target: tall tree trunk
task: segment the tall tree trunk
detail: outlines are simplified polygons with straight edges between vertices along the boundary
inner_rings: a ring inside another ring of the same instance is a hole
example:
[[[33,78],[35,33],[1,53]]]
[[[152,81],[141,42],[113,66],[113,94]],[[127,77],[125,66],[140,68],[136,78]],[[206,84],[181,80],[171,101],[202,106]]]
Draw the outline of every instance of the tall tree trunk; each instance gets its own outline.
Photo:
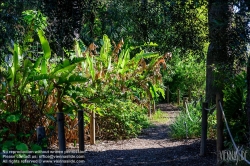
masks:
[[[223,88],[227,78],[232,74],[233,63],[234,59],[230,52],[231,52],[229,47],[228,42],[232,28],[231,29],[232,19],[232,6],[229,2],[229,0],[209,0],[208,11],[209,35],[210,44],[207,55],[206,81],[206,101],[210,103],[215,103],[215,98],[216,93],[222,93]]]
[[[250,137],[250,58],[248,54],[247,65],[247,91],[246,106],[245,106],[248,122],[248,128],[249,130],[248,137]],[[249,40],[250,36],[250,29],[248,25],[249,21],[250,23],[250,18],[247,18],[245,24],[245,29],[246,35],[245,33],[249,45],[250,38]],[[245,10],[246,9],[248,9],[248,13],[250,9],[250,2],[245,0],[245,1],[243,0],[243,1],[246,6]]]

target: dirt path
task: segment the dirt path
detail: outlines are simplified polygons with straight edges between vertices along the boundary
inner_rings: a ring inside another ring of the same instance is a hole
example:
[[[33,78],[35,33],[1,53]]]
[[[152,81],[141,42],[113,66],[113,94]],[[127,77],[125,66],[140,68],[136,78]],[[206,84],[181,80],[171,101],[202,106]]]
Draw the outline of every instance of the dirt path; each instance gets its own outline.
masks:
[[[154,125],[147,129],[143,130],[141,134],[136,138],[126,140],[116,141],[101,141],[94,145],[86,145],[86,156],[85,154],[86,161],[84,165],[110,166],[111,165],[135,165],[172,166],[179,165],[183,166],[187,165],[198,166],[209,166],[216,165],[215,141],[208,141],[207,145],[209,152],[206,157],[199,157],[200,149],[200,139],[171,140],[169,134],[169,125],[172,123],[179,112],[177,108],[176,108],[171,105],[161,104],[156,107],[162,109],[165,115],[165,120],[158,122],[153,122]]]

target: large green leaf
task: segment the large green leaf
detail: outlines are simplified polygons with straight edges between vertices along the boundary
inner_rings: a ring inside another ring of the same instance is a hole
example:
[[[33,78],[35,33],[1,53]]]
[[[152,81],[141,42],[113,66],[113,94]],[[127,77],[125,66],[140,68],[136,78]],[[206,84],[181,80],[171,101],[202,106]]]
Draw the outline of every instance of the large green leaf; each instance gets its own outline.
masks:
[[[25,59],[23,65],[24,63],[23,70],[23,76],[21,85],[21,89],[22,91],[25,86],[26,86],[29,74],[31,74],[30,70],[32,67],[32,63],[29,59]]]
[[[159,56],[159,53],[152,52],[146,53],[143,52],[145,51],[141,51],[138,55],[137,53],[136,56],[132,59],[136,61],[134,62],[139,62],[142,58],[145,59],[151,58]]]
[[[93,57],[90,57],[87,53],[86,57],[89,67],[89,69],[92,79],[95,80],[95,74],[94,61]]]
[[[14,86],[14,76],[15,78],[14,72],[14,68],[12,67],[8,67],[8,76],[7,80],[9,81],[9,84],[11,88]]]
[[[67,72],[67,70],[77,67],[75,66],[81,62],[85,61],[87,59],[80,57],[82,58],[74,58],[73,60],[69,61],[68,59],[64,60],[65,61],[61,64],[58,64],[56,68],[51,72],[51,75],[59,75],[64,72]],[[69,72],[71,72],[70,70]]]
[[[18,44],[14,44],[14,49],[13,64],[13,71],[15,76],[16,72],[19,68],[19,60],[20,52],[20,48]]]
[[[69,66],[70,64],[70,63],[69,59],[67,59],[63,61],[62,66],[65,67]]]
[[[68,82],[67,77],[60,76],[57,78],[59,78],[57,82],[57,84],[69,83]]]
[[[42,147],[36,144],[32,144],[31,146],[31,150],[34,151],[41,151],[42,149]]]
[[[40,64],[43,58],[44,57],[39,57],[36,61],[33,68],[37,68]]]
[[[21,143],[17,145],[16,144],[16,149],[20,151],[28,151],[28,146],[26,144],[22,143]]]
[[[10,87],[13,87],[16,80],[17,80],[16,78],[17,72],[20,66],[19,65],[19,57],[21,53],[21,52],[20,48],[18,44],[14,44],[13,60],[13,63],[11,69],[10,67],[11,71],[9,69],[9,78],[10,82],[8,83],[10,83]]]
[[[121,72],[122,74],[126,72],[129,68],[127,64],[130,62],[130,50],[128,49],[126,49],[124,53],[123,60],[122,58],[120,69],[121,67]]]
[[[161,92],[160,93],[165,100],[165,93],[164,89],[160,88],[157,88],[157,92]]]
[[[150,89],[150,93],[153,99],[155,99],[157,96],[157,94],[155,86],[150,82],[148,82],[149,87]]]
[[[73,64],[73,65],[66,66],[59,69],[55,71],[51,74],[51,77],[66,77],[71,73],[73,73],[71,72],[75,69],[76,65],[77,64]]]
[[[50,58],[51,56],[51,50],[48,42],[46,38],[45,37],[44,32],[42,30],[38,30],[38,35],[44,52],[44,57],[46,60]]]
[[[159,45],[156,43],[151,42],[147,43],[144,43],[144,45],[136,46],[131,46],[130,49],[132,50],[143,47],[149,47],[149,46],[153,47],[157,47]]]
[[[123,49],[119,55],[118,63],[117,66],[120,67],[124,59],[125,54],[125,50]]]
[[[106,68],[107,66],[108,68],[108,66],[109,60],[108,62],[109,57],[111,54],[111,50],[112,44],[111,46],[110,40],[107,35],[103,35],[103,44],[100,51],[100,58],[104,64]]]

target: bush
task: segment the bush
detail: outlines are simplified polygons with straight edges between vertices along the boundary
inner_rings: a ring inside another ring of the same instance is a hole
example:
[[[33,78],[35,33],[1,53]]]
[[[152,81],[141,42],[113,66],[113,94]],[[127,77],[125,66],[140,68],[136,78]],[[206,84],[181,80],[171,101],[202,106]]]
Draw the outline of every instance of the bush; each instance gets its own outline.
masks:
[[[122,139],[136,136],[141,132],[142,128],[149,126],[149,122],[147,116],[147,109],[143,108],[136,104],[129,101],[114,100],[114,102],[112,103],[103,104],[102,107],[102,116],[98,116],[96,119],[96,122],[99,130],[97,132],[100,139]]]
[[[183,110],[172,125],[170,125],[171,133],[171,137],[175,139],[191,138],[195,138],[200,137],[201,133],[201,120],[202,112],[201,104],[198,104],[195,106],[191,104],[188,104],[188,106],[189,116],[188,113],[184,110]],[[214,121],[216,115],[214,110],[214,113],[210,115],[209,113],[208,118],[208,137],[213,137],[214,135],[215,130],[213,129],[216,122],[215,119]]]
[[[245,108],[244,109],[245,104],[247,91],[246,86],[245,79],[246,81],[246,75],[245,71],[234,78],[225,86],[225,90],[223,91],[224,95],[224,104],[223,106],[226,118],[229,125],[230,130],[234,139],[236,143],[245,143],[247,142],[246,135],[248,129],[247,126],[247,118]],[[231,144],[231,140],[230,138],[227,130],[225,130],[226,139],[225,144],[227,146]]]

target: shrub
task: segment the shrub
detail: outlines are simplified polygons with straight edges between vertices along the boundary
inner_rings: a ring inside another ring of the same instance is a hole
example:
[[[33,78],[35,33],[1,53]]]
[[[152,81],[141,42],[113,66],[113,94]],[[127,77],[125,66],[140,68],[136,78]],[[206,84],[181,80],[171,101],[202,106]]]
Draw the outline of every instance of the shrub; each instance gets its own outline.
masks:
[[[245,84],[246,78],[246,73],[244,72],[231,79],[229,82],[225,87],[225,90],[223,91],[224,95],[224,99],[223,97],[224,102],[223,107],[228,124],[233,137],[236,143],[246,143],[247,141],[247,137],[245,133],[247,133],[248,129],[247,128],[247,118],[245,109],[246,93],[247,95],[246,82]],[[231,144],[231,140],[230,138],[227,130],[224,131],[224,132],[226,136],[225,144],[227,146]]]
[[[171,126],[170,124],[171,133],[171,137],[175,139],[182,139],[187,137],[190,138],[196,138],[201,136],[201,121],[202,111],[201,104],[198,104],[195,106],[191,104],[188,104],[188,107],[189,115],[185,110],[181,110],[183,111],[177,117],[175,121]],[[213,136],[214,136],[214,129],[213,129],[216,122],[214,119],[215,119],[215,112],[211,114],[208,114],[208,137]]]
[[[112,103],[107,103],[102,105],[102,109],[103,115],[96,118],[97,125],[99,130],[97,132],[99,136],[100,139],[121,139],[138,136],[137,135],[141,132],[141,130],[149,125],[149,122],[147,116],[147,110],[144,108],[130,101],[123,101],[115,99]]]

